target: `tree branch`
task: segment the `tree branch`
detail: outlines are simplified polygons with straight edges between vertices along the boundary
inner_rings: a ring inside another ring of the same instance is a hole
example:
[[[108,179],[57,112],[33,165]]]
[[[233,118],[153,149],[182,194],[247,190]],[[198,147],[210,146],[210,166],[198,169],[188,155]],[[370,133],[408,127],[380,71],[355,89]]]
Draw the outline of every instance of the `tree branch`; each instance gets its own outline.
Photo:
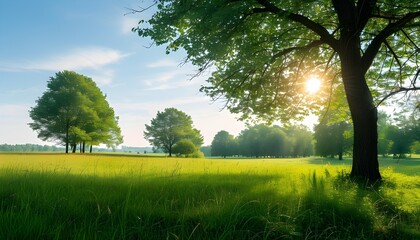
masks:
[[[310,30],[316,33],[320,38],[320,40],[327,44],[337,51],[338,47],[338,41],[321,25],[300,14],[292,13],[279,8],[268,0],[258,0],[256,1],[265,8],[256,8],[252,11],[257,12],[269,12],[275,14],[279,16],[283,16],[294,22],[298,23],[304,26]]]
[[[365,28],[366,25],[371,16],[377,2],[377,0],[359,0],[357,3],[357,12],[358,16],[357,21],[357,28],[360,31]]]
[[[408,93],[406,92],[412,91],[416,91],[420,90],[420,87],[414,87],[416,86],[408,88],[402,87],[400,87],[400,88],[396,90],[391,92],[384,97],[384,98],[380,100],[376,107],[378,107],[380,105],[386,100],[390,97],[396,94],[403,92]]]
[[[395,33],[401,30],[405,26],[412,20],[420,16],[420,11],[416,12],[414,12],[406,14],[405,16],[398,20],[399,21],[389,23],[372,41],[366,50],[365,53],[362,58],[363,64],[363,72],[366,72],[368,70],[372,63],[382,44],[385,42],[386,38]]]
[[[323,44],[324,42],[321,40],[314,40],[314,41],[305,46],[296,47],[292,47],[284,49],[281,51],[273,55],[270,61],[271,62],[272,62],[279,57],[280,57],[289,53],[293,51],[304,50],[308,50],[314,47],[316,47]]]
[[[146,11],[159,3],[157,1],[156,2],[155,0],[152,4],[144,8],[145,7],[140,7],[139,5],[139,8],[140,10],[135,9],[131,8],[125,8],[131,12],[129,12],[124,14],[124,16],[129,14],[133,14],[142,13]]]
[[[404,29],[401,30],[404,35],[415,47],[418,52],[420,49],[420,47],[415,43]]]

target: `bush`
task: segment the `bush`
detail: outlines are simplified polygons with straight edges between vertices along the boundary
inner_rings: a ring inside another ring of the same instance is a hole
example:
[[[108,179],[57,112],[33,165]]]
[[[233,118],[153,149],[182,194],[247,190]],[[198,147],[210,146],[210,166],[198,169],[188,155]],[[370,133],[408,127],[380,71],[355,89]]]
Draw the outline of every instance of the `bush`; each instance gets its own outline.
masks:
[[[415,141],[410,147],[411,153],[420,154],[420,141]]]
[[[183,139],[179,141],[174,145],[172,150],[173,152],[174,153],[178,155],[187,155],[192,154],[196,151],[197,151],[196,147],[191,141],[186,139]]]
[[[204,158],[204,153],[198,150],[196,150],[196,151],[188,156],[188,157],[195,158]]]

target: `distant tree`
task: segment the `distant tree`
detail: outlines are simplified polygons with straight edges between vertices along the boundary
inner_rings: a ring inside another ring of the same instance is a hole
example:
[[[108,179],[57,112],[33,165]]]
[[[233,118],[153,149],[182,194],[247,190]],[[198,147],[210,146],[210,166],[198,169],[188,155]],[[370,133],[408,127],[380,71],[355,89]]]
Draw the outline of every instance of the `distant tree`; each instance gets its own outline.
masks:
[[[391,142],[391,152],[394,156],[399,158],[410,152],[410,146],[413,141],[410,139],[409,134],[405,129],[397,127],[398,126],[391,125],[387,130],[387,137]]]
[[[333,156],[338,155],[339,160],[343,160],[343,154],[351,149],[351,143],[349,138],[347,137],[346,132],[350,131],[351,127],[350,123],[344,122],[329,124],[321,123],[315,127],[314,137],[316,141],[315,146],[315,151],[317,155],[325,157],[328,156]]]
[[[391,148],[393,143],[388,137],[388,130],[391,126],[391,124],[389,120],[389,116],[384,112],[378,112],[378,154],[385,156],[391,153]]]
[[[291,150],[291,143],[290,139],[286,134],[283,129],[277,126],[274,126],[271,130],[269,134],[265,137],[264,150],[265,148],[264,152],[266,152],[268,156],[277,157],[283,157],[290,156]]]
[[[202,146],[200,149],[201,152],[203,153],[205,157],[209,157],[212,156],[211,153],[211,146]]]
[[[33,121],[29,126],[38,133],[38,137],[43,140],[51,140],[59,143],[65,145],[67,154],[70,145],[75,153],[77,144],[82,143],[83,147],[87,142],[91,144],[107,143],[111,142],[118,144],[122,142],[121,132],[118,126],[118,118],[114,116],[114,111],[108,104],[105,97],[92,79],[71,71],[59,72],[47,82],[47,89],[43,94],[36,102],[36,106],[30,109],[29,114]]]
[[[172,156],[173,150],[174,145],[181,140],[185,139],[189,140],[198,148],[203,144],[203,138],[199,130],[195,129],[193,126],[193,122],[190,116],[179,110],[174,108],[167,108],[162,112],[158,111],[156,117],[152,119],[150,125],[145,125],[146,130],[144,132],[144,136],[150,143],[154,148],[162,149],[166,153]]]
[[[289,156],[293,157],[304,156],[311,156],[313,151],[312,138],[312,133],[306,129],[302,127],[291,126],[287,128],[282,128],[278,126],[267,126],[263,124],[259,124],[248,128],[242,131],[239,135],[237,139],[240,154],[249,157],[284,157]]]
[[[412,143],[410,147],[410,149],[411,153],[420,154],[420,141],[416,141]]]
[[[313,146],[312,141],[313,137],[313,133],[308,130],[305,126],[291,126],[285,129],[287,135],[291,138],[292,144],[292,151],[291,156],[296,157],[305,157],[309,156],[313,154]]]
[[[250,127],[246,129],[242,130],[237,139],[239,147],[239,151],[240,155],[246,156],[249,157],[257,157],[257,158],[261,156],[261,149],[260,149],[262,144],[260,140],[258,130],[256,126],[252,127]]]
[[[211,156],[223,156],[221,157],[231,156],[235,154],[236,149],[236,145],[235,141],[234,136],[230,134],[226,131],[222,130],[217,133],[214,138],[211,145]]]
[[[193,142],[191,140],[185,139],[180,139],[173,147],[172,152],[176,154],[188,156],[187,155],[193,154],[197,149]]]
[[[0,146],[0,151],[3,152],[49,152],[62,151],[63,149],[64,148],[59,148],[55,146],[42,145],[32,144],[19,144],[11,145],[7,144],[3,144],[1,145]]]

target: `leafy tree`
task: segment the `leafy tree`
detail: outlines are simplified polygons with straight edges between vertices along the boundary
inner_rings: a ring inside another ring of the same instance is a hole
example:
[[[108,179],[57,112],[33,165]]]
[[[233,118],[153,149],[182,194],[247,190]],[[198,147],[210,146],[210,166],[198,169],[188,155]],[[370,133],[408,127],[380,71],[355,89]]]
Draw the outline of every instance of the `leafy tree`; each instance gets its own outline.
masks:
[[[182,139],[176,143],[173,147],[172,152],[176,154],[183,155],[187,156],[188,155],[193,153],[198,150],[196,148],[196,147],[192,141],[187,139]]]
[[[71,71],[63,71],[58,73],[48,81],[47,89],[43,94],[36,102],[36,106],[31,108],[29,112],[33,122],[28,125],[39,134],[37,136],[43,140],[50,140],[55,141],[66,146],[66,154],[71,146],[74,153],[78,143],[83,143],[83,147],[86,142],[92,144],[107,143],[111,142],[118,144],[122,142],[121,132],[118,126],[118,118],[115,117],[113,109],[109,106],[104,96],[93,80],[87,77]]]
[[[251,157],[258,157],[262,156],[261,147],[262,144],[258,130],[256,126],[243,130],[239,135],[238,138],[239,149],[239,153],[244,156]]]
[[[404,156],[406,154],[410,153],[410,147],[415,141],[419,137],[415,134],[419,127],[419,123],[410,121],[410,118],[406,118],[405,116],[400,116],[395,125],[390,125],[387,129],[386,134],[386,138],[390,140],[392,144],[391,145],[390,153],[398,157]]]
[[[338,155],[339,160],[343,160],[343,154],[351,149],[351,144],[348,138],[346,138],[346,134],[350,129],[350,124],[345,122],[341,122],[339,123],[329,124],[321,123],[315,127],[314,137],[316,141],[315,146],[316,154],[324,157],[329,156],[333,156]]]
[[[227,156],[231,156],[235,154],[236,145],[235,141],[234,136],[230,134],[226,131],[222,130],[217,133],[214,138],[211,144],[211,156],[221,156],[225,157]]]
[[[288,145],[290,145],[290,138],[288,138],[285,132],[279,127],[278,126],[274,126],[268,134],[264,139],[263,150],[268,156],[275,157],[282,157],[289,156],[290,152],[288,148]]]
[[[412,143],[410,147],[410,149],[411,153],[420,154],[420,141],[416,141]]]
[[[306,127],[302,126],[291,126],[286,129],[285,130],[287,135],[288,135],[292,142],[292,149],[291,156],[296,157],[300,157],[300,156],[304,157],[309,156],[313,154],[313,145],[312,143],[313,135]]]
[[[286,120],[304,115],[308,110],[318,106],[319,101],[324,100],[329,96],[311,96],[302,91],[302,83],[306,77],[313,74],[322,75],[324,79],[324,86],[330,86],[331,90],[326,92],[334,92],[338,85],[344,85],[345,93],[351,114],[354,130],[352,177],[362,177],[374,181],[381,179],[377,155],[377,105],[388,97],[397,93],[419,89],[416,83],[419,72],[419,53],[418,49],[420,6],[408,0],[393,1],[361,0],[354,1],[346,0],[295,1],[275,0],[226,1],[222,0],[195,1],[190,0],[156,0],[157,12],[146,22],[142,20],[139,24],[146,23],[133,30],[143,37],[151,37],[156,45],[168,44],[167,52],[183,48],[187,51],[188,60],[198,67],[199,73],[211,68],[215,70],[208,80],[209,86],[204,86],[201,90],[216,100],[223,95],[227,100],[227,107],[233,112],[242,114],[244,119],[253,116],[266,120],[280,119]]]
[[[392,142],[387,136],[388,130],[391,126],[391,124],[388,119],[389,119],[389,116],[384,112],[379,112],[378,115],[378,154],[385,156],[389,154],[391,152]]]
[[[174,108],[167,108],[162,112],[158,111],[156,117],[152,119],[150,125],[145,125],[144,137],[148,140],[153,147],[160,149],[172,156],[173,150],[174,145],[178,143],[181,140],[185,139],[189,140],[198,148],[203,144],[203,138],[199,130],[193,128],[193,122],[190,116],[179,110]]]
[[[391,125],[387,130],[387,137],[391,142],[391,147],[390,152],[395,156],[401,157],[402,156],[410,151],[410,139],[408,138],[408,134],[404,130],[397,127],[398,126]]]

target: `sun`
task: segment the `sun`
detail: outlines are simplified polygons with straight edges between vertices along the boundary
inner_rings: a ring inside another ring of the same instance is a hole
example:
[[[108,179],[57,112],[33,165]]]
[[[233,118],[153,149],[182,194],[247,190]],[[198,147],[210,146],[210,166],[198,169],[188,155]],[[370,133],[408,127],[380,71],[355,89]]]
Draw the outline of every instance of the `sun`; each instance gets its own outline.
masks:
[[[318,78],[314,77],[312,77],[308,79],[305,84],[306,91],[310,94],[315,94],[319,90],[321,86],[321,82]]]

